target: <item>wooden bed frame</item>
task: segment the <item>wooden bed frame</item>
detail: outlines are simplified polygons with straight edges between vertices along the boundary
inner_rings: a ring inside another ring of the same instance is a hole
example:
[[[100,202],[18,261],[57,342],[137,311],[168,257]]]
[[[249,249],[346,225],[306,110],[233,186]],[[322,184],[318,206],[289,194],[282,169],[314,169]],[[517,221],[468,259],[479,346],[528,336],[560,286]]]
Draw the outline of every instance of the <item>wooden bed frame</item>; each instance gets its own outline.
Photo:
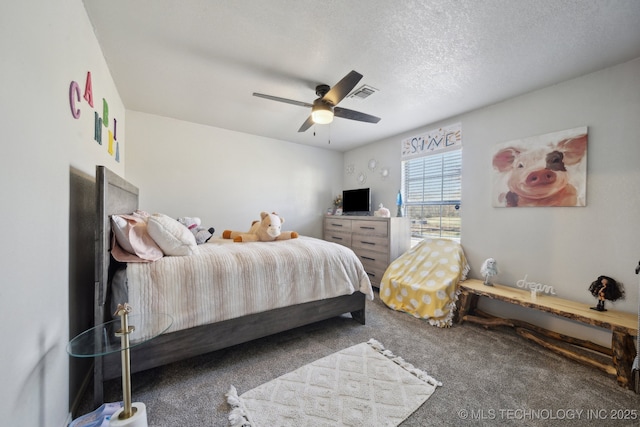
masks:
[[[348,313],[361,324],[365,324],[365,295],[357,290],[354,294],[300,304],[165,334],[131,349],[131,372],[137,372],[228,347],[266,336]],[[138,188],[128,182],[103,166],[96,166],[97,204],[96,257],[95,272],[95,301],[94,324],[98,325],[113,319],[109,307],[109,271],[111,264],[111,238],[110,215],[115,214],[130,213],[138,209]],[[103,382],[121,376],[120,354],[116,353],[96,358],[94,368],[94,404],[101,405],[104,399]]]

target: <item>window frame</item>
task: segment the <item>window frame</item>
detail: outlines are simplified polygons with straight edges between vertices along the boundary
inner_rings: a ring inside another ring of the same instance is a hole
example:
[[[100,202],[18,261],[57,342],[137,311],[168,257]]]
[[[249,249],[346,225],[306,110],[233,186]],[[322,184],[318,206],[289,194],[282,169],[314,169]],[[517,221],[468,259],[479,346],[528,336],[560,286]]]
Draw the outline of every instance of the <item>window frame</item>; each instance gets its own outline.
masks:
[[[403,203],[404,215],[410,218],[412,239],[437,238],[448,238],[453,240],[460,241],[462,229],[461,225],[460,210],[462,199],[462,146],[451,150],[411,158],[401,161],[401,190],[404,198]],[[439,218],[436,222],[430,222],[429,218]],[[414,214],[419,209],[419,215]]]

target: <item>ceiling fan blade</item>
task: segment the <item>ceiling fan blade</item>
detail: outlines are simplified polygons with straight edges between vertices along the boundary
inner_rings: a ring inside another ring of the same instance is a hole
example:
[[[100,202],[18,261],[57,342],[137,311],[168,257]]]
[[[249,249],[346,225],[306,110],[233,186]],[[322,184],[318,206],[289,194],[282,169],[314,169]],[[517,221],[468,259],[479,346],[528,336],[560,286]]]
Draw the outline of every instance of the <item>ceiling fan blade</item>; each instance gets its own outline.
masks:
[[[334,107],[334,115],[337,117],[353,120],[364,122],[374,123],[378,123],[381,119],[378,117],[360,112],[352,110],[339,107]]]
[[[314,123],[313,118],[312,120],[311,114],[307,119],[302,125],[299,129],[298,132],[304,132],[311,127]]]
[[[363,76],[359,73],[355,71],[351,71],[341,80],[335,85],[324,95],[323,100],[330,103],[334,106],[336,105],[354,89]]]
[[[308,103],[289,99],[258,93],[254,92],[253,95],[254,96],[271,100],[286,103],[303,107],[307,107],[310,108],[314,105]]]

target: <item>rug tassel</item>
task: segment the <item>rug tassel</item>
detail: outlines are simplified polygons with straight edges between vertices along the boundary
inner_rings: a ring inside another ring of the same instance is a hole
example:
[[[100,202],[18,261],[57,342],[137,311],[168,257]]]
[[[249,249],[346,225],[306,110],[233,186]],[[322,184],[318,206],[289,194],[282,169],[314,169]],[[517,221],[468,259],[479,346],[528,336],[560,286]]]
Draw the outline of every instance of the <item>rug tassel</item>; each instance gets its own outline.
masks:
[[[396,356],[390,351],[384,348],[384,346],[378,341],[372,338],[367,342],[374,350],[375,350],[403,368],[421,380],[425,382],[434,386],[442,386],[442,382],[438,381],[432,377],[426,372],[415,367],[411,364],[405,361],[402,357]]]
[[[383,351],[384,350],[384,346],[379,342],[376,340],[372,338],[367,342],[372,348],[373,348],[379,351]]]
[[[233,408],[230,412],[228,419],[231,427],[251,427],[251,424],[248,419],[246,414],[241,406],[241,401],[238,395],[235,387],[231,385],[228,392],[224,394],[226,395],[228,404]]]
[[[224,395],[227,397],[227,401],[231,406],[236,407],[240,406],[240,401],[237,392],[236,388],[232,385],[231,384],[229,391]]]

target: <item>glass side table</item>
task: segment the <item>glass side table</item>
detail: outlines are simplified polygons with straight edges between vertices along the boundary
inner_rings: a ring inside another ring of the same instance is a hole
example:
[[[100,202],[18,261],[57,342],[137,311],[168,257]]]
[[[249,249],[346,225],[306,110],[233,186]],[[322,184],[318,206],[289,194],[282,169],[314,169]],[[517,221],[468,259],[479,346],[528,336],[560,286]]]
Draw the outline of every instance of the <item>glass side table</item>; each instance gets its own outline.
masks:
[[[114,314],[120,316],[120,318],[94,327],[80,334],[71,340],[67,346],[68,354],[75,357],[96,357],[118,352],[121,352],[123,397],[124,407],[111,416],[110,426],[147,427],[146,406],[141,402],[131,403],[130,353],[130,349],[146,342],[164,333],[173,324],[173,318],[167,314],[143,314],[129,315],[131,308],[127,303],[118,306],[118,311]]]

